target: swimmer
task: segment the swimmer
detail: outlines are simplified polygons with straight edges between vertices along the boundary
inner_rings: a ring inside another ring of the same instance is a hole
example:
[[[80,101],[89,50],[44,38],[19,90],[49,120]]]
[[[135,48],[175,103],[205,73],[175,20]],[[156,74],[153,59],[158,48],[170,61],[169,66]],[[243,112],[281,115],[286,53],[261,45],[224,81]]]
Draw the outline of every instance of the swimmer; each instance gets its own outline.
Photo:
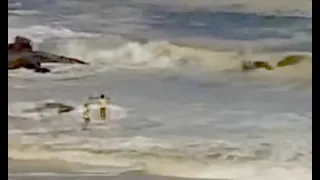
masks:
[[[82,130],[86,130],[88,125],[89,125],[90,121],[90,115],[89,117],[90,112],[88,103],[85,103],[84,105],[83,114],[83,118],[84,122]]]
[[[109,108],[108,106],[110,102],[110,98],[108,97],[106,97],[102,94],[98,100],[100,107],[100,119],[104,121],[107,121],[105,120],[109,119]],[[107,117],[108,115],[108,119]]]

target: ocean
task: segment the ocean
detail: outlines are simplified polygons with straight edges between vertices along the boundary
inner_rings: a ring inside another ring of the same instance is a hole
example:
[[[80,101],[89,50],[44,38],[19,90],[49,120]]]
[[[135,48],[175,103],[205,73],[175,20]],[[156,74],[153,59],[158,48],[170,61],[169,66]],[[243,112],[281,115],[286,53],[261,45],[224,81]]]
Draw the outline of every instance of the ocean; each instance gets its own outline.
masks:
[[[8,0],[8,43],[12,42],[14,37],[18,35],[30,38],[34,48],[80,59],[89,62],[90,66],[47,64],[53,73],[41,74],[22,69],[8,71],[8,180],[62,179],[125,180],[167,180],[196,179],[231,180],[312,180],[312,0],[302,0],[265,1],[259,0],[90,0],[30,0],[26,1]],[[98,118],[97,105],[91,105],[92,121],[87,131],[82,131],[82,107],[89,97],[105,94],[111,98],[110,119],[106,124]],[[299,63],[271,70],[259,69],[243,72],[241,66],[243,60],[270,62],[273,67],[286,56],[300,56]],[[49,102],[56,102],[72,106],[76,109],[68,113],[58,114],[56,109],[40,107]]]

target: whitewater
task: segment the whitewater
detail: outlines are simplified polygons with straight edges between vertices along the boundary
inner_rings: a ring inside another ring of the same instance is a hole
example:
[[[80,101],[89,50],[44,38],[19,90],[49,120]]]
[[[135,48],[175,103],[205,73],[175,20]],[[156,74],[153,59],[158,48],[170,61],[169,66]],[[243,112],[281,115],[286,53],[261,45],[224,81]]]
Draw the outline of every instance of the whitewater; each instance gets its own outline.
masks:
[[[53,73],[40,74],[24,69],[8,71],[8,179],[86,179],[143,180],[186,179],[243,180],[312,180],[312,0],[263,1],[259,0],[169,0],[68,0],[32,0],[26,1],[8,0],[8,44],[18,35],[32,39],[34,48],[80,59],[89,62],[90,66],[47,64]],[[92,105],[92,121],[88,131],[82,131],[82,105],[92,96],[97,96],[102,93],[111,97],[111,120],[106,124],[98,120],[98,106]],[[243,61],[266,61],[275,69],[271,70],[259,69],[244,72],[241,68]],[[73,106],[76,110],[59,115],[55,108],[43,108],[44,103],[55,102]],[[283,67],[276,67],[277,63],[287,57],[299,55],[300,59],[298,63]]]

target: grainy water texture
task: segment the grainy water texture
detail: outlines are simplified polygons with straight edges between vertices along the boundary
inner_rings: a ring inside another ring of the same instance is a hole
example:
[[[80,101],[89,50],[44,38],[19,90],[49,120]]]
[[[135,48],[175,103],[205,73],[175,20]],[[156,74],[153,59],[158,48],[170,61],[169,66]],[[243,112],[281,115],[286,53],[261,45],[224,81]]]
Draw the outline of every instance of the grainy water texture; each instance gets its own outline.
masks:
[[[25,180],[87,179],[98,180],[145,180],[153,179],[158,180],[187,178],[194,179],[253,180],[312,180],[312,0],[111,0],[8,0],[8,44],[18,34],[32,39],[34,48],[80,59],[90,62],[90,66],[45,64],[53,73],[41,74],[23,69],[8,71],[8,179]],[[106,124],[98,120],[98,105],[91,105],[92,122],[87,131],[82,131],[82,106],[90,96],[96,96],[103,93],[111,97],[111,120]],[[254,60],[268,61],[273,66],[288,55],[301,55],[302,59],[299,63],[270,70],[259,69],[246,72],[241,71],[242,60]],[[46,102],[58,102],[76,107],[75,111],[58,115],[56,109],[37,109]]]

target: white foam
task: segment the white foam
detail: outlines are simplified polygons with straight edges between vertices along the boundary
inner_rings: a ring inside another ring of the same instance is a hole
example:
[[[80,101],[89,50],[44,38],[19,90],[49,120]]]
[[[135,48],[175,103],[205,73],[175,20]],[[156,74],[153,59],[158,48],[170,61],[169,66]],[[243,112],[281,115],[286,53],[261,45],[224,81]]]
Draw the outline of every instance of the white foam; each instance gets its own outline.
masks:
[[[35,43],[40,43],[47,39],[51,37],[69,38],[82,37],[95,37],[99,36],[96,34],[81,32],[74,32],[71,30],[67,28],[63,27],[55,27],[40,25],[33,25],[28,27],[22,28],[15,28],[9,27],[8,30],[8,43],[12,42],[15,36],[19,35],[20,36],[24,36],[31,39]]]
[[[44,13],[39,11],[33,10],[8,10],[8,13],[11,13],[17,15],[23,15],[21,16],[28,15],[40,15]]]
[[[80,65],[43,65],[50,66],[52,73],[39,75],[29,70],[18,70],[8,72],[10,77],[20,77],[26,79],[52,79],[59,80],[77,78],[83,78],[114,69],[133,69],[137,70],[152,69],[168,69],[185,71],[185,76],[192,76],[192,78],[207,78],[211,81],[220,77],[220,81],[224,80],[230,82],[232,78],[236,81],[243,80],[262,83],[277,83],[282,84],[296,82],[294,83],[303,82],[312,83],[312,53],[298,52],[272,53],[251,53],[244,56],[237,52],[227,52],[215,51],[202,48],[175,45],[165,41],[155,42],[151,42],[144,44],[130,42],[115,48],[104,48],[104,46],[94,47],[90,46],[93,40],[86,40],[78,41],[71,40],[59,45],[57,52],[63,54],[82,59],[90,63],[89,67]],[[271,71],[261,69],[245,73],[242,73],[242,60],[256,60],[267,61],[275,68],[276,64],[289,54],[294,55],[304,55],[304,60],[298,64],[290,66],[277,68]],[[218,75],[209,73],[222,72],[224,76],[216,76]],[[223,72],[231,72],[229,75]],[[236,74],[232,77],[232,72]]]
[[[16,149],[9,148],[8,155],[10,157],[28,160],[36,159],[49,160],[60,160],[75,163],[82,163],[94,166],[112,166],[120,168],[139,168],[145,172],[152,174],[178,177],[193,178],[239,179],[244,180],[259,179],[263,180],[268,178],[279,180],[284,178],[290,180],[303,179],[311,177],[312,170],[306,167],[296,164],[283,164],[283,162],[273,162],[264,160],[248,161],[241,162],[226,161],[217,159],[214,161],[202,161],[188,158],[187,149],[185,146],[186,152],[179,156],[175,157],[175,153],[174,148],[183,144],[177,142],[173,144],[158,140],[140,137],[133,138],[129,140],[122,138],[105,139],[105,140],[91,138],[84,141],[84,137],[70,138],[63,137],[64,144],[59,152],[55,152],[23,149],[23,152]],[[105,143],[106,153],[102,153],[93,154],[83,150],[88,148],[93,150],[96,148],[100,149],[103,145]],[[78,152],[75,148],[75,141],[83,145],[77,146]],[[50,144],[47,140],[46,145],[54,146],[54,141]],[[211,144],[211,147],[222,143],[216,142]],[[163,150],[167,149],[169,152],[157,152],[162,149]],[[193,154],[201,154],[203,153],[190,152]],[[56,140],[57,145],[62,143]],[[108,148],[111,152],[107,153]]]
[[[57,108],[46,108],[48,109],[40,112],[23,112],[28,109],[32,109],[40,107],[45,103],[62,102],[51,100],[42,100],[44,101],[34,102],[19,102],[13,103],[8,105],[8,116],[12,116],[24,118],[30,118],[36,120],[42,120],[43,118],[47,118],[57,116]],[[128,111],[123,107],[117,105],[111,104],[109,105],[110,115],[110,120],[118,120],[125,119],[128,115]],[[69,114],[73,116],[80,121],[82,121],[81,117],[82,115],[83,106],[78,103],[70,101],[71,105],[75,106],[76,110],[69,113]],[[97,104],[93,104],[89,106],[91,111],[90,113],[94,119],[98,119],[99,116],[98,113],[99,106]],[[69,105],[67,100],[63,101],[65,102]]]

